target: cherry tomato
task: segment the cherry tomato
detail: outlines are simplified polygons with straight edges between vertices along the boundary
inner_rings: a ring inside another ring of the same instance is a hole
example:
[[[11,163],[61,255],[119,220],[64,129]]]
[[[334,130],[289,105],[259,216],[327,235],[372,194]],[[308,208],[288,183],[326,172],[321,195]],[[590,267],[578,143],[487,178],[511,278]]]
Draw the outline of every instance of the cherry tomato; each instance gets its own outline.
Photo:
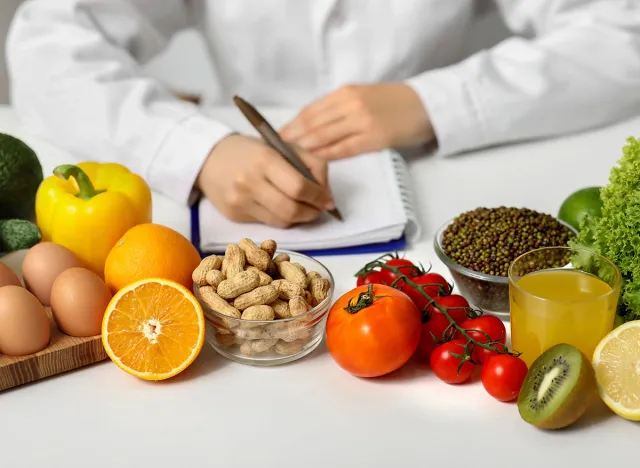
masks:
[[[358,276],[356,285],[359,286],[370,284],[385,284],[384,279],[384,275],[379,271],[372,271],[367,274],[363,277],[364,276]]]
[[[472,319],[466,320],[460,324],[460,327],[466,329],[467,334],[476,341],[485,343],[487,340],[485,333],[488,335],[491,340],[504,344],[506,343],[506,329],[503,322],[498,317],[491,315],[485,315]],[[479,350],[483,348],[475,346],[472,354],[472,358],[476,363],[480,363]],[[458,338],[462,338],[461,336],[457,336]]]
[[[385,262],[386,265],[390,267],[399,267],[399,272],[403,275],[410,277],[417,276],[419,273],[419,268],[413,264],[410,260],[401,258],[394,258]],[[388,285],[392,285],[393,282],[399,275],[389,270],[383,269],[382,268],[381,273],[383,281]]]
[[[490,357],[500,355],[497,351],[490,350],[477,346],[475,346],[472,355],[474,356],[474,360],[478,364],[483,364],[487,362]],[[500,343],[495,343],[491,345],[506,353],[507,349],[505,345]]]
[[[450,353],[459,354],[464,354],[464,348],[466,341],[455,339],[437,346],[431,355],[430,360],[430,365],[435,375],[446,383],[453,384],[459,384],[463,383],[469,379],[475,368],[475,364],[469,361],[466,362],[459,368],[461,360]]]
[[[438,347],[445,331],[449,326],[449,321],[442,313],[436,310],[435,312],[431,313],[427,321],[422,324],[422,332],[420,342],[415,355],[416,359],[420,362],[429,363],[430,357],[434,349]],[[452,337],[448,335],[453,335],[454,329],[451,328],[447,333],[447,339]],[[438,342],[433,339],[435,338]]]
[[[430,300],[420,293],[421,288],[427,295],[433,299],[435,299],[441,292],[440,285],[444,288],[445,291],[449,291],[450,287],[444,278],[440,275],[436,273],[425,273],[425,274],[412,278],[411,281],[419,285],[419,290],[401,280],[397,283],[401,290],[407,294],[415,303],[419,310],[423,310],[430,304]]]
[[[481,379],[483,386],[488,393],[496,399],[500,401],[507,402],[515,400],[518,396],[528,371],[528,367],[524,361],[518,357],[507,354],[500,354],[489,358],[483,367],[481,373]]]
[[[329,353],[339,366],[348,372],[359,377],[376,377],[392,372],[403,366],[415,352],[420,341],[422,324],[419,311],[407,295],[396,289],[385,285],[371,284],[357,287],[340,297],[333,305],[329,312],[326,325],[326,341]]]
[[[469,303],[463,296],[455,294],[449,294],[451,295],[438,296],[434,298],[435,302],[439,305],[450,310],[447,311],[453,320],[459,325],[468,319],[467,312],[470,307]],[[430,304],[428,311],[432,313],[437,312],[442,313],[434,306]]]

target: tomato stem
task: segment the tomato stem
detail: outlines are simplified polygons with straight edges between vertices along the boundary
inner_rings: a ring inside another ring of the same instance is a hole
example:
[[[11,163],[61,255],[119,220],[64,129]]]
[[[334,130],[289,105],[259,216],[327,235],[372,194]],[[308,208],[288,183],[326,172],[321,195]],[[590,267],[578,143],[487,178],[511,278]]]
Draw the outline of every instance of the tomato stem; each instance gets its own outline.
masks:
[[[387,265],[383,260],[389,258],[396,258],[390,254],[385,254],[364,266],[361,270],[356,273],[356,276],[363,276],[379,268],[393,272],[397,276],[390,286],[400,290],[405,285],[413,288],[428,300],[429,304],[437,309],[446,317],[450,324],[442,338],[446,341],[446,333],[451,331],[451,327],[458,331],[467,341],[467,346],[465,346],[465,353],[469,360],[474,347],[477,346],[501,354],[513,354],[505,351],[506,347],[498,340],[491,340],[489,336],[486,332],[479,330],[468,330],[461,327],[453,320],[448,311],[454,309],[460,309],[464,307],[456,307],[450,309],[442,306],[424,290],[425,287],[434,286],[439,288],[440,293],[445,293],[448,291],[440,284],[418,284],[412,281],[409,276],[405,275],[401,269],[407,269],[407,266],[396,267]],[[358,296],[358,300],[351,312],[349,304],[345,309],[350,313],[355,313],[373,302],[372,293],[362,293]],[[485,335],[487,342],[481,342],[474,339],[467,333],[468,331],[479,332]],[[474,309],[465,307],[472,314],[469,318],[475,318],[481,316]],[[363,295],[369,297],[369,299],[364,298],[363,301],[369,300],[370,301],[367,305],[363,305],[358,308]],[[369,283],[369,290],[372,291],[372,285]],[[497,342],[501,346],[494,346]],[[414,268],[419,271],[418,267]]]
[[[350,299],[348,305],[343,309],[350,314],[356,314],[361,310],[366,308],[372,305],[375,299],[381,298],[386,296],[373,296],[373,284],[369,284],[366,292],[361,292],[357,297],[355,304],[352,304],[353,298]]]

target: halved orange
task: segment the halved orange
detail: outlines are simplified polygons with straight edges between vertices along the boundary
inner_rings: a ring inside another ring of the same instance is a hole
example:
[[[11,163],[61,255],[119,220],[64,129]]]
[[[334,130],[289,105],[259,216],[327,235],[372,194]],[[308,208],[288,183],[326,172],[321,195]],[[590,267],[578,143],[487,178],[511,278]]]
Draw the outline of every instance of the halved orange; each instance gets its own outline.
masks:
[[[102,342],[107,354],[114,363],[127,373],[146,380],[164,380],[179,374],[195,360],[203,346],[205,334],[205,325],[202,307],[192,293],[183,286],[174,281],[157,278],[151,278],[137,281],[123,288],[114,295],[105,312],[102,325]]]

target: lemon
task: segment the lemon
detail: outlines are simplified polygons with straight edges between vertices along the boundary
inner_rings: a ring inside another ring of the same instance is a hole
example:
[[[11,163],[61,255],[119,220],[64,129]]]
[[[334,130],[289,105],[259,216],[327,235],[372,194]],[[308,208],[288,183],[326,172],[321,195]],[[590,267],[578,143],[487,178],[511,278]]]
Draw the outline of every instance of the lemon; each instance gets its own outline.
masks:
[[[600,396],[606,405],[615,413],[623,418],[635,421],[640,421],[640,319],[626,323],[616,328],[604,337],[595,349],[592,362],[594,368]]]

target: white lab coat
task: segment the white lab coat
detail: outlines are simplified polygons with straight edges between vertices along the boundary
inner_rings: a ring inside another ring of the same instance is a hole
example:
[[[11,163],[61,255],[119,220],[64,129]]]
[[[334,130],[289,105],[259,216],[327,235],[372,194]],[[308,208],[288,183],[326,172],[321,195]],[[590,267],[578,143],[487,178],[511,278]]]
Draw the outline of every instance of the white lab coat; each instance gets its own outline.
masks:
[[[442,156],[499,143],[554,135],[598,126],[640,112],[640,0],[494,0],[514,36],[491,49],[463,58],[464,37],[475,17],[475,0],[30,0],[20,8],[8,36],[7,53],[13,104],[30,129],[83,157],[101,161],[119,161],[145,177],[154,189],[186,204],[198,171],[213,146],[233,129],[202,114],[197,106],[177,100],[158,83],[142,74],[140,65],[162,51],[173,34],[188,26],[201,30],[215,67],[221,102],[227,105],[235,92],[256,104],[301,106],[344,84],[404,80],[417,90],[431,117]]]

